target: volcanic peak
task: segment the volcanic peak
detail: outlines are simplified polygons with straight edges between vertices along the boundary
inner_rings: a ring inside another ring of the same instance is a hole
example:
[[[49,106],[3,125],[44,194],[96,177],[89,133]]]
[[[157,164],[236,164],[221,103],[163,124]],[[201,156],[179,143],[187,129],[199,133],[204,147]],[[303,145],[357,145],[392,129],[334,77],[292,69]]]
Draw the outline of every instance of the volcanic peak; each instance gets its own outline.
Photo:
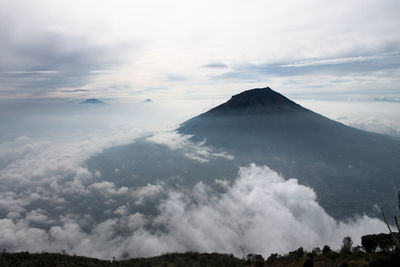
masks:
[[[230,100],[218,106],[203,114],[203,115],[207,116],[214,115],[246,115],[264,113],[286,112],[303,111],[307,110],[304,108],[268,87],[263,88],[257,88],[245,91],[239,94],[232,96]]]

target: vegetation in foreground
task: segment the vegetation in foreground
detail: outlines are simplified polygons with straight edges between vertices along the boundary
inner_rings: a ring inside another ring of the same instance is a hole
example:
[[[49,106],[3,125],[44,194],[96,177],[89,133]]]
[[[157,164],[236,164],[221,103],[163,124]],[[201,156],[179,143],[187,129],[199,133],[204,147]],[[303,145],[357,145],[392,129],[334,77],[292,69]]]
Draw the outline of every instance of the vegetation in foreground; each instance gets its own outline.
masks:
[[[311,252],[307,252],[302,248],[290,252],[284,255],[272,254],[265,260],[261,255],[253,254],[248,254],[246,258],[240,259],[235,257],[231,254],[205,253],[190,252],[184,253],[171,253],[149,258],[140,258],[125,260],[114,260],[110,261],[61,253],[41,253],[31,254],[27,252],[11,253],[4,251],[0,256],[0,267],[11,266],[107,266],[170,267],[191,266],[195,267],[224,266],[233,266],[237,267],[244,266],[302,266],[306,267],[315,266],[328,267],[339,266],[343,267],[348,266],[400,266],[400,252],[395,242],[394,237],[399,238],[399,234],[394,235],[388,234],[380,234],[376,235],[367,235],[362,237],[362,246],[352,247],[352,241],[350,237],[345,237],[340,251],[332,251],[329,246],[325,246],[321,249],[315,247]]]

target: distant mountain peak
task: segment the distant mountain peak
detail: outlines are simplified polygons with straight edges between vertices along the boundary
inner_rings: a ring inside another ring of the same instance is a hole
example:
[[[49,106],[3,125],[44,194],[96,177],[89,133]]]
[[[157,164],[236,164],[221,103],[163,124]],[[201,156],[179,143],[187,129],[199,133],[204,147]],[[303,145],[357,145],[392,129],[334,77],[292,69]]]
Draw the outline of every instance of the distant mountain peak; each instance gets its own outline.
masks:
[[[225,115],[247,115],[264,113],[285,112],[291,112],[305,110],[304,108],[268,87],[263,88],[257,88],[245,91],[241,93],[232,96],[230,100],[218,106],[203,114],[204,116]]]
[[[106,103],[97,99],[93,98],[89,99],[87,99],[79,103],[82,104],[98,104],[102,105],[106,104]]]

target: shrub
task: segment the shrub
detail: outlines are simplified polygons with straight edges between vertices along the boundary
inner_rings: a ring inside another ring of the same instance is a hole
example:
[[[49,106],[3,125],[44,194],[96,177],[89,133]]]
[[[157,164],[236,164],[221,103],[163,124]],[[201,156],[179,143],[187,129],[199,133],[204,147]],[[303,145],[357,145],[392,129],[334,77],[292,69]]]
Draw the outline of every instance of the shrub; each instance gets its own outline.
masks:
[[[303,247],[299,247],[298,249],[293,251],[289,252],[289,256],[295,257],[298,258],[302,257],[305,253]]]
[[[366,252],[372,253],[370,252],[375,252],[378,245],[377,238],[375,234],[371,234],[369,235],[365,235],[361,237],[361,244]]]
[[[316,248],[312,249],[312,254],[317,256],[321,254],[321,249],[318,247],[314,247]]]
[[[322,254],[324,254],[325,255],[330,253],[331,252],[331,248],[327,245],[325,245],[322,250]]]
[[[340,250],[341,253],[345,253],[350,254],[351,252],[352,247],[353,243],[351,239],[351,237],[347,236],[346,238],[345,236],[342,242],[342,246]]]
[[[272,264],[273,264],[276,259],[277,259],[278,255],[277,253],[274,254],[273,252],[267,259],[267,263]]]

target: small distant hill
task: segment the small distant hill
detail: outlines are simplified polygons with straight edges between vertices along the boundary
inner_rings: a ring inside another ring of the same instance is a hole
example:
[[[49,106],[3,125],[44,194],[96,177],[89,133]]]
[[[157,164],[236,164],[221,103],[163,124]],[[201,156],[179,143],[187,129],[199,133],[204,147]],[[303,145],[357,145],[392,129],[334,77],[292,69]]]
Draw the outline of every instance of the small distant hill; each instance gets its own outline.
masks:
[[[89,99],[87,99],[79,103],[82,104],[91,104],[102,105],[106,105],[106,103],[97,99],[93,98]]]
[[[142,102],[146,103],[150,103],[154,101],[153,100],[148,98],[149,99],[146,99]]]

